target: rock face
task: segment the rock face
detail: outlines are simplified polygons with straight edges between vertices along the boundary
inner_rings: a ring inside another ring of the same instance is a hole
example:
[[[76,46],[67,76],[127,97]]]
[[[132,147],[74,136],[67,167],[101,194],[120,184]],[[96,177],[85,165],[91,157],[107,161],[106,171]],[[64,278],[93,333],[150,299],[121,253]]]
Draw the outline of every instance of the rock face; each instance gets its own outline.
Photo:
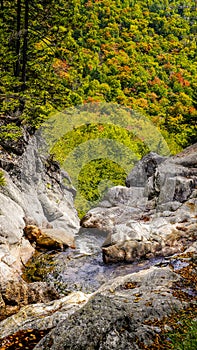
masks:
[[[136,340],[145,342],[147,345],[150,341],[150,334],[155,332],[154,327],[150,327],[146,322],[157,317],[158,320],[168,309],[169,313],[176,309],[182,308],[181,302],[170,294],[170,286],[179,279],[178,276],[168,269],[153,268],[150,270],[141,272],[123,277],[119,277],[110,283],[103,286],[97,292],[81,310],[77,311],[63,322],[59,323],[57,327],[48,334],[35,348],[40,350],[73,349],[129,349],[132,343],[132,349],[139,349]],[[162,298],[162,303],[160,302],[159,292],[166,296]],[[157,294],[157,298],[154,298],[154,294]]]
[[[73,196],[74,190],[70,184],[66,186],[62,183],[65,176],[62,172],[57,163],[51,159],[45,152],[39,152],[43,145],[40,139],[33,136],[30,139],[25,151],[20,157],[13,154],[9,155],[0,150],[1,154],[0,166],[4,171],[6,182],[6,186],[0,187],[0,291],[3,299],[6,283],[13,280],[14,273],[14,281],[19,280],[23,284],[20,278],[21,269],[23,265],[31,256],[35,249],[26,238],[24,232],[24,228],[34,224],[42,230],[42,235],[40,235],[40,245],[53,249],[57,246],[61,248],[68,246],[74,247],[74,237],[79,228],[79,220],[73,204]],[[7,303],[2,302],[2,306]]]
[[[183,278],[180,273],[169,267],[162,266],[158,267],[154,266],[147,270],[144,270],[124,276],[117,277],[104,284],[94,293],[88,295],[81,292],[73,293],[68,296],[56,301],[45,304],[37,304],[31,307],[27,306],[23,307],[17,314],[8,318],[0,323],[0,339],[19,330],[36,329],[48,330],[48,334],[33,348],[36,350],[50,350],[77,349],[84,350],[89,349],[104,349],[108,350],[123,349],[130,349],[132,343],[132,349],[150,349],[156,338],[158,342],[162,327],[170,330],[167,316],[168,317],[175,312],[179,313],[181,309],[192,308],[195,304],[194,297],[188,294],[191,287],[189,283],[184,290],[184,293],[180,293],[183,282]],[[180,266],[180,272],[182,267],[186,265],[190,275],[195,273],[192,269],[193,262],[187,257],[187,263],[183,262],[183,266]],[[7,344],[4,339],[2,345]],[[184,276],[186,276],[186,270],[184,270]]]
[[[141,258],[149,258],[157,256],[166,256],[183,251],[189,247],[197,238],[197,143],[177,155],[169,158],[161,157],[153,153],[148,154],[136,165],[127,178],[126,183],[128,187],[118,186],[110,189],[103,200],[98,207],[89,211],[81,221],[82,226],[88,228],[96,228],[109,233],[107,238],[103,244],[103,257],[105,262],[115,262],[122,261],[131,262]]]

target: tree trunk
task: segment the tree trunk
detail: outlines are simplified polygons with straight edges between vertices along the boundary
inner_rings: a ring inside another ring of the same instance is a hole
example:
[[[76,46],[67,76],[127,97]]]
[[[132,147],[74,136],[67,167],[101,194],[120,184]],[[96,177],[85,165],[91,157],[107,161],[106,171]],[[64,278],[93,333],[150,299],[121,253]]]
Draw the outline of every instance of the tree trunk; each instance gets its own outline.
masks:
[[[28,38],[28,28],[29,10],[29,4],[28,0],[25,0],[25,18],[24,33],[23,50],[23,57],[22,74],[23,89],[22,87],[23,91],[24,90],[26,86],[26,76],[27,60],[27,56]]]
[[[16,55],[17,59],[15,68],[15,72],[14,73],[15,77],[19,77],[20,73],[20,42],[21,20],[21,0],[17,0],[17,31],[16,48]]]

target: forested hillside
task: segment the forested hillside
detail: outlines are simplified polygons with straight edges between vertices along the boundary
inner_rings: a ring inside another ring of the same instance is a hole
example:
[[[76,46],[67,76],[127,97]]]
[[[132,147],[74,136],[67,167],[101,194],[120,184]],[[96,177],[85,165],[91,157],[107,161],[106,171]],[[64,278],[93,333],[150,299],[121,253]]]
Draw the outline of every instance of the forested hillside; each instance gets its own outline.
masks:
[[[196,0],[66,0],[38,0],[34,1],[22,0],[7,1],[1,0],[0,39],[1,68],[0,77],[1,81],[0,94],[1,109],[0,120],[1,125],[0,142],[5,148],[10,141],[15,145],[21,137],[21,126],[29,126],[33,130],[56,111],[62,111],[71,106],[92,102],[117,103],[136,111],[153,122],[158,128],[167,141],[171,152],[174,153],[197,140],[195,126],[197,114],[197,64],[196,60],[197,6]],[[88,130],[79,129],[77,138],[82,140],[85,131],[92,137],[94,126]],[[143,155],[147,151],[142,139],[140,147],[138,139],[139,155]],[[131,129],[130,140],[133,145],[132,134]],[[109,129],[111,134],[116,130]],[[98,134],[102,131],[101,125]]]
[[[37,125],[54,109],[62,110],[70,106],[92,101],[113,101],[137,110],[148,116],[162,129],[171,134],[181,146],[185,146],[195,141],[196,137],[195,128],[197,89],[196,79],[197,75],[196,58],[197,4],[195,0],[138,0],[92,0],[39,0],[35,1],[21,0],[9,1],[1,0],[1,38],[0,43],[1,63],[1,86],[0,97],[2,104],[1,115],[18,116],[25,122]]]

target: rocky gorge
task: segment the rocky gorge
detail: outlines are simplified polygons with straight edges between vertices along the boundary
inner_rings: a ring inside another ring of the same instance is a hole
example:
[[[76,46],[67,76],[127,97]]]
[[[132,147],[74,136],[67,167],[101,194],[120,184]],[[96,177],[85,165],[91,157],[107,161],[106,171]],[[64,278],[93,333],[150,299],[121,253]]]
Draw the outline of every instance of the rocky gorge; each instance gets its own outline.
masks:
[[[38,151],[40,147],[39,141],[32,135],[23,154],[19,156],[8,156],[2,151],[0,166],[4,170],[6,185],[0,188],[0,337],[1,349],[10,349],[14,341],[15,350],[22,347],[16,344],[16,337],[25,349],[22,339],[39,330],[41,336],[34,341],[27,342],[27,349],[135,349],[155,349],[168,348],[170,341],[165,334],[173,329],[172,317],[186,313],[196,316],[197,196],[197,144],[192,145],[176,156],[164,157],[151,152],[138,162],[127,177],[126,186],[111,187],[98,206],[87,213],[80,222],[73,204],[75,191],[70,182],[68,174],[61,170],[58,164],[46,154],[41,155]],[[35,267],[40,258],[47,256],[50,262],[50,269],[43,273],[40,279],[24,280],[22,270],[28,271],[28,262],[31,257]],[[48,256],[41,250],[47,248]]]

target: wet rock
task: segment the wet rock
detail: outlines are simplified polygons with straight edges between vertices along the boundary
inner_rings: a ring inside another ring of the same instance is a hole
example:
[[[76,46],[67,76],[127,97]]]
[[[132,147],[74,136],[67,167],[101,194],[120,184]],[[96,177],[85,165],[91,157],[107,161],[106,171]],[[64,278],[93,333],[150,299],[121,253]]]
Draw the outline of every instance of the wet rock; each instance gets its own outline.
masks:
[[[68,247],[75,248],[75,244],[74,237],[72,234],[68,234],[65,230],[61,229],[41,229],[34,225],[28,225],[24,228],[24,232],[27,239],[32,243],[36,243],[36,248],[39,249],[46,249],[63,250]]]
[[[21,307],[30,303],[45,302],[51,300],[53,300],[58,297],[57,293],[53,287],[49,286],[45,283],[41,283],[37,282],[29,284],[22,280],[19,274],[15,272],[4,263],[0,262],[0,319],[4,319],[4,318],[13,314],[17,312]]]
[[[37,303],[33,305],[24,306],[14,315],[0,322],[0,339],[20,330],[34,329],[47,331],[48,334],[43,333],[43,338],[34,348],[40,350],[55,349],[59,350],[64,348],[77,349],[129,349],[132,342],[132,348],[137,349],[153,344],[155,337],[159,333],[158,321],[167,323],[171,314],[177,313],[187,307],[191,308],[195,302],[196,274],[195,255],[190,253],[169,259],[165,259],[155,266],[122,276],[108,278],[106,283],[102,284],[94,293],[86,294],[79,292],[72,293],[66,297],[46,303]]]
[[[128,222],[127,225],[117,225],[112,234],[110,233],[103,244],[103,254],[104,262],[120,262],[118,261],[132,262],[144,258],[150,258],[160,256],[169,256],[175,253],[180,253],[187,249],[197,238],[197,223],[182,223],[178,225],[172,224],[160,218],[154,220],[150,223]]]

